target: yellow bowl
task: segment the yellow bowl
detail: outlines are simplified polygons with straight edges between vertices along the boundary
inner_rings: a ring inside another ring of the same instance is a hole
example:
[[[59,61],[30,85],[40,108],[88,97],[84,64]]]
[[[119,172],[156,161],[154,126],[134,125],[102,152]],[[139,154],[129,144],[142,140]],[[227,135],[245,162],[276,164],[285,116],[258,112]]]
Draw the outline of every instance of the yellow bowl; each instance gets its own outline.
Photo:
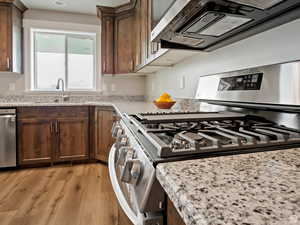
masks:
[[[161,102],[153,101],[153,103],[158,107],[156,108],[163,109],[169,109],[176,103],[175,101],[171,102]]]

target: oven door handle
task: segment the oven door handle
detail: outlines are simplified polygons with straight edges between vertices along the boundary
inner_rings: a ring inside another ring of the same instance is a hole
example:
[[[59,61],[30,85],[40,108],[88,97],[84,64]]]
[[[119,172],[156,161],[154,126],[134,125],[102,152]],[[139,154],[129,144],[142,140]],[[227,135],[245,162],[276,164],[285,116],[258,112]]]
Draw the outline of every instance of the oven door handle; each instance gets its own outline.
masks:
[[[139,219],[130,207],[127,201],[124,196],[119,184],[117,177],[115,166],[116,165],[115,162],[117,151],[115,147],[115,145],[113,145],[110,151],[108,163],[109,170],[109,174],[113,189],[116,196],[118,200],[119,204],[124,212],[134,225],[139,225],[143,224],[138,221],[140,221]]]

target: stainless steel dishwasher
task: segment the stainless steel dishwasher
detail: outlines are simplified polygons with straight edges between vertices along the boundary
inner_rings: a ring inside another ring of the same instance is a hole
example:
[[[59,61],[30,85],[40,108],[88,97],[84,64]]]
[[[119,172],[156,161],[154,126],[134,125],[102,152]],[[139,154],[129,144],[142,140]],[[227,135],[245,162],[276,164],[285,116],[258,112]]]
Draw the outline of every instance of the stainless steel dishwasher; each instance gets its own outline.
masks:
[[[0,168],[11,167],[15,167],[16,165],[16,114],[16,110],[14,109],[0,109]]]

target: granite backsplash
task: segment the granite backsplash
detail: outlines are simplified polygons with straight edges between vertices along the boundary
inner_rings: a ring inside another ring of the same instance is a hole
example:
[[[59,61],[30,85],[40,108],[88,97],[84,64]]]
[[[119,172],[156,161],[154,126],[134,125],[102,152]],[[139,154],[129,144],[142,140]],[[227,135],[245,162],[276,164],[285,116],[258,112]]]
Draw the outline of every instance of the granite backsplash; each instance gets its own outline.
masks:
[[[95,95],[97,94],[89,95],[76,95],[70,94],[72,95],[67,95],[69,96],[69,100],[68,102],[74,103],[74,102],[78,103],[91,102],[100,102],[121,101],[145,101],[145,96],[113,96]],[[52,102],[61,97],[60,96],[59,94],[55,95],[51,94],[52,95],[40,94],[26,94],[24,95],[0,95],[0,102],[4,103],[19,102],[38,102],[43,103],[48,102]]]

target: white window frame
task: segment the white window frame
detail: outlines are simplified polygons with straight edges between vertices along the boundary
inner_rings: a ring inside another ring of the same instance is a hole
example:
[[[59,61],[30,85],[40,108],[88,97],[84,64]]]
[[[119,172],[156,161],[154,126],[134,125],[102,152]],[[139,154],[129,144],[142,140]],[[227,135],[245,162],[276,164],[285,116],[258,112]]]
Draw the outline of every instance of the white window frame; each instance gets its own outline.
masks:
[[[36,40],[35,36],[37,33],[48,34],[63,35],[66,37],[65,40],[65,77],[64,82],[65,86],[65,90],[71,92],[73,91],[78,92],[83,92],[96,91],[97,87],[97,81],[96,77],[97,71],[97,35],[96,33],[86,32],[64,31],[47,29],[31,29],[31,40],[32,46],[31,50],[32,60],[32,76],[31,89],[32,91],[43,92],[57,92],[61,90],[51,89],[39,89],[37,85],[37,76],[36,49]],[[68,70],[68,45],[67,43],[68,37],[82,37],[87,38],[93,40],[93,61],[94,65],[93,72],[93,87],[89,89],[73,89],[68,87],[68,75],[69,77]]]

